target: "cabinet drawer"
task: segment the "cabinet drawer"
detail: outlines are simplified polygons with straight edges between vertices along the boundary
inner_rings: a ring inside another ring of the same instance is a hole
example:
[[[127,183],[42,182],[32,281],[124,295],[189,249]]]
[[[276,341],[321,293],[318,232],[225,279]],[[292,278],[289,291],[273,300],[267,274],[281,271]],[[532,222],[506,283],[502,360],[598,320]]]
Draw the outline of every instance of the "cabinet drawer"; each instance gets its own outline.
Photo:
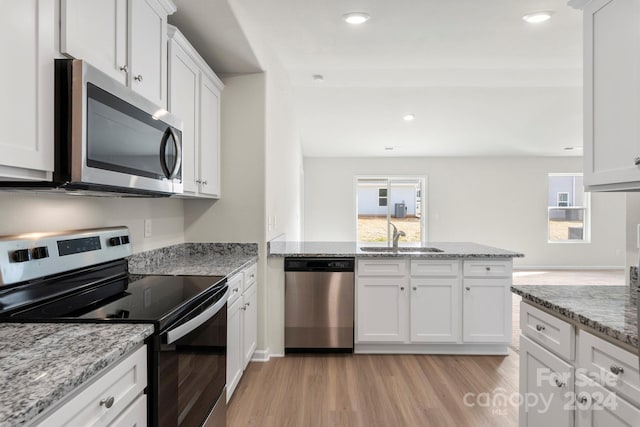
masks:
[[[476,260],[472,261],[464,260],[463,272],[465,277],[510,277],[512,274],[512,262],[500,260],[496,261],[492,260]]]
[[[227,301],[227,305],[231,306],[236,299],[240,296],[243,291],[243,273],[238,273],[233,276],[227,280],[228,287],[229,291],[229,296]]]
[[[147,347],[143,346],[121,362],[109,370],[101,377],[61,407],[42,422],[41,426],[55,426],[59,425],[85,427],[90,426],[105,425],[111,422],[114,418],[125,410],[143,391],[147,384]],[[113,397],[113,403],[111,407],[107,408],[103,401],[109,400]]]
[[[640,410],[632,405],[624,399],[613,392],[607,390],[592,380],[580,374],[576,374],[575,390],[576,396],[576,427],[615,426],[636,426],[640,425]]]
[[[257,278],[257,264],[252,264],[252,265],[246,268],[243,273],[244,277],[244,286],[243,290],[247,290],[250,286],[256,282]]]
[[[520,323],[521,329],[524,335],[560,356],[571,361],[575,359],[575,329],[571,324],[538,309],[524,302],[521,302],[520,311]]]
[[[406,275],[408,267],[408,262],[404,259],[359,259],[357,263],[357,274],[360,276],[402,276]]]
[[[457,260],[411,260],[411,276],[457,276],[460,268],[460,262]]]
[[[109,424],[109,427],[143,427],[147,426],[147,400],[146,395],[141,395],[122,413],[118,417],[113,423]]]
[[[638,366],[638,355],[627,351],[584,331],[580,331],[578,341],[578,360],[579,366],[587,371],[587,375],[603,385],[630,400],[633,404],[640,405],[640,374]]]

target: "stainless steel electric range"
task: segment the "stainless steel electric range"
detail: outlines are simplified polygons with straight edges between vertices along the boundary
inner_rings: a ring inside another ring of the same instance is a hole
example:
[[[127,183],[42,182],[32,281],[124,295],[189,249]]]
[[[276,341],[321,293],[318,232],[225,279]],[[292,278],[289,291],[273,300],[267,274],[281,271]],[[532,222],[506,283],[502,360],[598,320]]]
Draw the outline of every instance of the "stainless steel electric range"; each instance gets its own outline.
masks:
[[[226,422],[226,337],[227,325],[226,304],[228,289],[225,277],[199,276],[133,276],[128,274],[126,257],[132,254],[129,230],[125,226],[54,233],[35,233],[0,237],[0,322],[91,322],[148,323],[155,325],[155,333],[148,338],[149,384],[147,388],[149,426],[224,426]]]

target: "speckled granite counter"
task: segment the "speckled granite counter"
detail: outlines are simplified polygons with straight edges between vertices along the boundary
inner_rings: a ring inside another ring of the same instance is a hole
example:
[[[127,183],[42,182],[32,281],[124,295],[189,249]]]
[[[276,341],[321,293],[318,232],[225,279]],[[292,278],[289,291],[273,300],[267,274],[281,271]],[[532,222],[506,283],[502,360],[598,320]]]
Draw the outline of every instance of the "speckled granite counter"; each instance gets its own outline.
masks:
[[[199,275],[222,276],[232,275],[251,263],[258,260],[258,245],[253,243],[185,243],[139,253],[132,255],[128,260],[129,273],[134,274],[185,275]]]
[[[620,345],[620,343],[638,348],[637,291],[627,286],[561,286],[511,286],[513,293],[520,295],[524,300],[545,308],[559,317],[567,319],[587,330],[594,330],[607,337],[612,343]]]
[[[363,246],[376,246],[370,243],[342,242],[296,242],[274,241],[269,243],[269,256],[294,256],[303,257],[326,256],[351,257],[401,257],[424,258],[472,258],[501,257],[506,258],[523,257],[523,254],[470,242],[430,242],[424,246],[433,247],[441,250],[444,252],[428,252],[424,253],[412,252],[365,252],[359,249]],[[401,244],[404,248],[412,245]]]
[[[0,427],[24,425],[41,413],[59,402],[74,389],[90,380],[104,369],[113,365],[153,333],[153,325],[138,324],[134,325],[114,324],[0,324]]]

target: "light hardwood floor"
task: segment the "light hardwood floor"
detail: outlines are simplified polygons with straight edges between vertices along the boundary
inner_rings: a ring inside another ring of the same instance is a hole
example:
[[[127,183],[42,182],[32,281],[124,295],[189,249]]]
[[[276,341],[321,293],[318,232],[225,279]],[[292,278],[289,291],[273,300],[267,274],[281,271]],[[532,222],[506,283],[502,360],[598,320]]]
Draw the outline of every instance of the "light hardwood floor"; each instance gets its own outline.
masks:
[[[510,405],[487,407],[465,405],[465,394],[472,393],[466,398],[468,403],[483,403],[483,398],[503,393],[508,397],[518,390],[518,355],[511,351],[509,356],[440,356],[418,355],[288,355],[284,358],[275,358],[265,363],[251,362],[236,390],[228,408],[228,426],[237,426],[456,426],[490,427],[516,426],[518,408]],[[476,400],[482,392],[486,395]]]

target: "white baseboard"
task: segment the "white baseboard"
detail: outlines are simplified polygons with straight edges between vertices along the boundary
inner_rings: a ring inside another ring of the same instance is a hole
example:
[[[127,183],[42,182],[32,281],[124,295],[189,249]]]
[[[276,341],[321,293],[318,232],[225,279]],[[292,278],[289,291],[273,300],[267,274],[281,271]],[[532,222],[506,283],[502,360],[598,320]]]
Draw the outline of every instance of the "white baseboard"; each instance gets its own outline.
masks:
[[[251,359],[251,361],[260,362],[267,362],[273,357],[284,357],[284,354],[271,354],[268,348],[267,349],[261,350],[256,350],[253,355]]]
[[[354,346],[354,353],[359,354],[417,354],[452,355],[509,355],[508,349],[509,343],[483,344],[356,344]]]

